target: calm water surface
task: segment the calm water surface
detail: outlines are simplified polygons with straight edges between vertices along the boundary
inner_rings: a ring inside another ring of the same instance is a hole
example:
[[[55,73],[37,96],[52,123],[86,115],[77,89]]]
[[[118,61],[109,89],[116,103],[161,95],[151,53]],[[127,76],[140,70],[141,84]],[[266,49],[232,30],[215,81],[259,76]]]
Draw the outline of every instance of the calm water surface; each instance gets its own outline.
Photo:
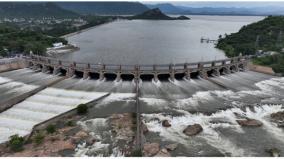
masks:
[[[99,26],[93,29],[87,31],[67,38],[69,42],[80,47],[79,51],[72,53],[60,55],[62,59],[82,62],[114,64],[163,64],[174,63],[193,62],[226,58],[221,50],[214,48],[214,44],[200,43],[200,38],[204,37],[212,39],[217,39],[219,35],[229,34],[237,31],[244,25],[263,19],[265,17],[247,16],[189,16],[191,20],[184,21],[180,20],[172,21],[158,21],[146,20],[118,21],[104,25]]]

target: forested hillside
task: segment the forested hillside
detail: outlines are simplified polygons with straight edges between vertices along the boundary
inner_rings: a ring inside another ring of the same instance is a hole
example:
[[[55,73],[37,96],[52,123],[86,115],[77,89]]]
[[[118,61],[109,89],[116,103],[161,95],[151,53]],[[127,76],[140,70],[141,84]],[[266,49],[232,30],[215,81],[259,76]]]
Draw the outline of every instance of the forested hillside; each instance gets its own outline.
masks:
[[[284,56],[282,50],[284,47],[284,16],[270,16],[260,21],[243,27],[239,31],[239,32],[231,34],[219,39],[218,43],[216,47],[225,51],[226,55],[229,57],[237,56],[241,53],[244,55],[254,55],[257,50],[270,51],[275,51],[279,53],[275,55],[258,58],[253,61],[258,64],[270,66],[277,72],[281,72],[284,73]]]
[[[241,53],[245,55],[254,54],[256,50],[273,51],[280,51],[284,46],[284,36],[280,36],[284,30],[284,16],[269,16],[263,20],[246,26],[242,27],[239,32],[226,36],[220,39],[216,47],[221,49],[225,51],[228,57],[235,56]]]
[[[139,14],[149,9],[144,5],[138,2],[57,2],[56,4],[65,9],[76,12],[77,13],[85,15],[89,14],[92,15],[128,15]]]

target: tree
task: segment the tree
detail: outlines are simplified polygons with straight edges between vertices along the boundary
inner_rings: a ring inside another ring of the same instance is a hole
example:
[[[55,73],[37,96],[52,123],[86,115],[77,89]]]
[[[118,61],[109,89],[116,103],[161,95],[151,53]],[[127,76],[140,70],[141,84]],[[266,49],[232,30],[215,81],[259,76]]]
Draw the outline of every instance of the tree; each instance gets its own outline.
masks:
[[[24,140],[24,138],[20,136],[17,134],[10,137],[9,145],[11,150],[16,152],[19,151],[23,150]]]
[[[79,104],[77,107],[77,114],[82,115],[87,113],[88,112],[88,108],[86,104]]]
[[[47,133],[51,134],[55,132],[56,130],[55,125],[51,125],[53,124],[49,125],[48,125],[46,129]]]

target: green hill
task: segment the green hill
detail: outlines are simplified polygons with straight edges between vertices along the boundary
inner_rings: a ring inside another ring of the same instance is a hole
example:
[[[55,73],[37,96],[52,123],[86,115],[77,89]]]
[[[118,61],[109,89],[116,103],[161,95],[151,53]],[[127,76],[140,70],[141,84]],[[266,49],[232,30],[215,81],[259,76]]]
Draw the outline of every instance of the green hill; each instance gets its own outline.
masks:
[[[48,17],[67,18],[77,17],[80,16],[76,13],[61,8],[54,3],[48,2],[0,2],[0,17],[15,18],[35,18]]]
[[[244,55],[255,55],[257,50],[270,51],[275,51],[279,54],[268,56],[261,57],[254,59],[254,63],[258,64],[272,67],[275,72],[284,74],[284,53],[281,51],[284,47],[284,16],[270,16],[260,21],[243,27],[237,32],[219,39],[218,43],[216,47],[225,51],[226,55],[229,57],[238,56],[240,52]]]
[[[226,55],[230,57],[239,55],[240,52],[244,55],[248,55],[255,54],[257,50],[272,51],[280,51],[284,46],[284,36],[279,36],[284,30],[284,16],[270,16],[258,22],[244,26],[238,32],[224,37],[220,39],[216,47],[225,51]]]
[[[92,15],[131,15],[141,13],[149,9],[144,5],[138,2],[57,2],[56,4],[65,9],[76,12],[77,13],[85,15],[89,14]]]
[[[155,9],[151,9],[144,12],[140,14],[138,14],[129,18],[130,19],[139,19],[156,20],[187,20],[191,19],[185,16],[173,17],[168,16],[162,12],[159,8],[153,8]]]

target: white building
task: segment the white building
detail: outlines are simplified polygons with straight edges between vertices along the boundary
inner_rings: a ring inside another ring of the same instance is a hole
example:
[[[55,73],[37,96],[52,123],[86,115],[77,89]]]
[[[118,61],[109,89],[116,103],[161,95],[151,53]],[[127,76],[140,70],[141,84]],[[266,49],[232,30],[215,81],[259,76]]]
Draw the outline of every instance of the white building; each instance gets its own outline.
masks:
[[[60,43],[53,43],[53,48],[59,48],[64,46],[62,42],[58,42]]]

